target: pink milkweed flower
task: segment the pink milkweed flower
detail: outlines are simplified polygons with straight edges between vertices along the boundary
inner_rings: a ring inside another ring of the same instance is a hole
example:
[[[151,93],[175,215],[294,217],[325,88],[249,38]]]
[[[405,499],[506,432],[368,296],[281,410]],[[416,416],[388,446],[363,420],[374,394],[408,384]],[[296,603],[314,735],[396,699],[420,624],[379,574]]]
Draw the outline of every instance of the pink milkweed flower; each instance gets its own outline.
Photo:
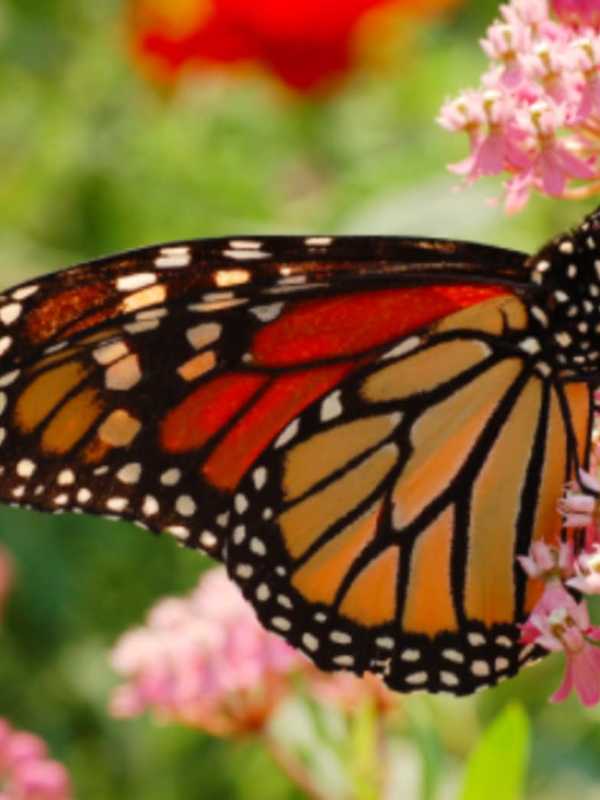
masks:
[[[547,0],[513,0],[511,4],[502,5],[500,9],[503,16],[507,21],[513,24],[519,22],[529,27],[532,31],[537,32],[542,25],[547,22],[548,17]]]
[[[447,102],[442,106],[438,118],[439,125],[452,132],[465,132],[473,145],[478,139],[480,130],[486,121],[483,105],[483,94],[476,91],[464,91],[456,98]]]
[[[511,25],[506,23],[497,21],[488,28],[487,36],[480,40],[481,47],[489,58],[502,64],[500,79],[501,83],[507,87],[516,87],[524,77],[523,67],[520,53],[527,50],[530,40],[530,30],[526,25],[517,23]]]
[[[565,527],[586,528],[586,545],[590,546],[596,541],[600,539],[600,532],[598,528],[598,498],[600,494],[600,484],[590,472],[580,469],[578,473],[578,483],[569,483],[565,488],[565,494],[558,504],[558,510],[563,515]]]
[[[565,108],[548,100],[536,101],[521,117],[521,124],[530,132],[535,153],[532,157],[530,169],[535,172],[539,183],[544,192],[552,196],[560,196],[564,191],[566,182],[571,178],[585,179],[593,177],[594,172],[589,165],[569,151],[565,142],[556,135],[565,122]]]
[[[516,556],[519,563],[528,576],[535,579],[540,578],[549,579],[559,577],[564,579],[573,575],[573,565],[574,559],[572,545],[568,542],[561,542],[558,547],[548,544],[541,540],[533,541],[527,556]]]
[[[308,661],[279,637],[264,630],[237,588],[228,578],[223,567],[206,572],[195,590],[185,598],[168,598],[161,601],[150,611],[146,625],[125,633],[112,651],[112,666],[128,680],[112,695],[111,710],[115,716],[132,717],[151,707],[161,716],[223,736],[237,735],[261,729],[290,688],[293,674],[308,667]]]
[[[596,26],[600,25],[600,4],[599,0],[552,0],[552,9],[562,20],[574,25],[587,25]]]
[[[502,119],[492,119],[483,103],[485,120],[477,126],[448,125],[450,114],[446,111],[440,115],[439,123],[450,130],[467,132],[469,136],[469,156],[458,164],[449,165],[450,171],[467,176],[467,184],[484,176],[509,173],[505,183],[506,211],[513,212],[523,209],[533,191],[555,197],[586,197],[600,192],[600,31],[599,0],[582,11],[575,25],[572,4],[554,5],[561,16],[553,16],[546,0],[511,0],[500,7],[500,19],[491,24],[480,45],[489,59],[489,68],[482,74],[478,88],[461,93],[474,97],[495,91],[494,112],[502,108]],[[597,22],[598,28],[589,27],[589,22]],[[580,25],[581,17],[586,20],[587,27]]]
[[[475,112],[474,98],[469,98],[471,102],[469,108],[473,122],[477,119],[478,125],[471,138],[471,155],[464,161],[448,166],[452,172],[465,176],[470,182],[481,176],[498,174],[509,165],[519,169],[525,168],[529,162],[529,157],[522,147],[526,135],[513,124],[514,106],[496,90],[488,90],[479,97],[479,106]]]
[[[554,702],[559,702],[565,699],[574,688],[582,703],[587,706],[595,705],[600,699],[600,628],[591,626],[588,611],[584,602],[578,604],[558,580],[553,580],[548,583],[542,597],[533,610],[527,621],[521,626],[523,643],[538,645],[552,652],[564,651],[566,658],[566,669],[562,684],[550,699]]]
[[[573,43],[573,51],[582,74],[582,89],[580,101],[576,114],[576,121],[581,122],[595,112],[600,111],[600,77],[599,73],[600,59],[600,40],[587,36],[580,39]]]
[[[585,594],[600,594],[600,544],[595,544],[590,550],[581,553],[575,562],[575,576],[567,581],[567,585]]]
[[[48,757],[46,745],[39,737],[24,731],[15,731],[6,720],[0,719],[0,799],[5,800],[71,800],[72,796],[71,782],[64,766]]]

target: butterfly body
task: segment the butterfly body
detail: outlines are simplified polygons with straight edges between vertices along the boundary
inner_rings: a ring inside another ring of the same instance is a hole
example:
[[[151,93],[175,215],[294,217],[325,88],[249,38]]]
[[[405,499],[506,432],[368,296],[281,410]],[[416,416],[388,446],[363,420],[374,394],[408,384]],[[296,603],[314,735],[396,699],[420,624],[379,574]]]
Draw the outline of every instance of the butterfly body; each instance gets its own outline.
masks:
[[[516,564],[534,540],[557,541],[562,535],[556,504],[565,482],[587,458],[598,357],[598,272],[591,243],[600,234],[598,219],[593,215],[573,234],[553,242],[533,258],[512,251],[451,241],[384,237],[277,237],[228,239],[166,244],[84,264],[7,291],[0,304],[0,499],[56,513],[73,510],[129,519],[156,532],[165,531],[223,561],[264,623],[303,650],[322,668],[378,672],[393,689],[468,693],[504,679],[540,653],[521,645],[519,627],[542,590]]]

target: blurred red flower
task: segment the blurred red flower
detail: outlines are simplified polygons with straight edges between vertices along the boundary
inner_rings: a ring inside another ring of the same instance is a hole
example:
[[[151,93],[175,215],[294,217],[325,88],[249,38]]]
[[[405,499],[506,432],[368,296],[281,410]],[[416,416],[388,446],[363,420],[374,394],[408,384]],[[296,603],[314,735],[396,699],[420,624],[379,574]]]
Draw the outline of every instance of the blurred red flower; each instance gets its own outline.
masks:
[[[394,26],[382,20],[382,13],[419,17],[457,4],[458,0],[324,0],[304,0],[300,3],[292,0],[132,0],[132,45],[137,59],[157,77],[173,81],[184,69],[257,62],[295,91],[304,92],[325,88],[354,68],[359,60],[366,29],[370,29],[369,39],[375,47],[380,48],[382,35]],[[377,17],[380,24],[372,24]]]

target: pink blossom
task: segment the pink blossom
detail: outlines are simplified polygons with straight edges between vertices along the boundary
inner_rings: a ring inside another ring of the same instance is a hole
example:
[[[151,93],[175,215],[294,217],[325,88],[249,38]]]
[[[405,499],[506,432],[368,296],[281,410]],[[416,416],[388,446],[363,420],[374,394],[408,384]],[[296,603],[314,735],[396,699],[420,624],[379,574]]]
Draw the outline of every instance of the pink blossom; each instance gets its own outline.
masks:
[[[445,103],[439,118],[439,123],[450,131],[468,133],[470,153],[462,162],[448,166],[452,171],[466,177],[468,183],[486,176],[509,173],[505,185],[507,211],[514,212],[523,208],[533,191],[556,197],[584,196],[598,192],[600,173],[600,73],[600,29],[580,27],[581,19],[600,21],[599,4],[587,5],[575,22],[572,4],[553,4],[559,16],[553,17],[545,0],[513,0],[501,7],[501,18],[492,23],[480,45],[491,62],[483,74],[478,88],[463,91],[457,100]]]
[[[565,527],[574,528],[586,528],[586,544],[590,545],[599,538],[598,523],[597,519],[598,513],[598,496],[600,492],[600,484],[590,472],[580,469],[578,473],[578,483],[570,483],[566,485],[564,497],[558,502],[558,510],[563,515]]]
[[[547,22],[548,15],[547,6],[547,0],[512,0],[514,1],[506,5],[502,5],[500,10],[504,18],[511,24],[521,23],[532,29],[532,32],[538,32],[543,25]]]
[[[472,144],[477,141],[481,127],[485,124],[486,120],[483,104],[483,94],[476,91],[464,91],[455,99],[444,104],[437,119],[440,125],[450,131],[457,132],[461,131],[468,134]]]
[[[562,20],[571,25],[590,25],[595,26],[600,24],[600,4],[599,0],[552,0],[551,4],[554,11]]]
[[[543,595],[522,627],[522,642],[539,645],[549,651],[563,651],[566,657],[566,667],[564,679],[561,685],[551,698],[553,702],[563,701],[574,688],[582,703],[587,706],[595,705],[600,699],[600,629],[590,625],[588,610],[585,603],[577,603],[558,580],[552,580],[547,584]]]
[[[218,568],[205,574],[194,591],[185,598],[168,598],[159,602],[149,613],[146,626],[125,633],[117,643],[112,654],[113,667],[129,680],[114,693],[111,706],[113,714],[124,717],[134,716],[151,707],[163,717],[205,729],[217,735],[233,735],[261,729],[289,689],[295,672],[309,668],[308,661],[277,636],[264,630],[237,588],[227,577],[224,569]]]
[[[516,87],[524,77],[520,53],[524,52],[529,47],[531,35],[530,30],[526,25],[517,22],[512,25],[499,21],[492,24],[488,29],[486,38],[482,39],[480,43],[483,50],[489,58],[502,64],[502,68],[499,81],[506,87]]]
[[[548,579],[558,577],[570,577],[573,573],[573,549],[570,543],[562,541],[558,547],[548,544],[541,540],[536,540],[531,546],[527,556],[516,556],[523,570],[533,579],[541,578]]]
[[[567,585],[585,594],[600,594],[600,544],[595,544],[591,549],[580,554],[575,563],[575,576],[567,581]]]
[[[15,730],[4,720],[0,718],[0,799],[5,800],[69,800],[72,796],[70,780],[66,770],[61,764],[48,758],[46,746],[40,738],[30,733]]]
[[[463,175],[470,181],[484,175],[498,174],[509,164],[518,169],[523,169],[531,162],[524,148],[526,133],[518,129],[513,122],[514,108],[507,99],[495,90],[489,90],[479,96],[467,95],[461,98],[461,105],[449,104],[441,110],[440,122],[450,129],[454,121],[456,130],[461,129],[458,116],[453,118],[452,114],[462,110],[463,129],[470,129],[471,141],[471,155],[463,161],[448,167],[457,174]]]

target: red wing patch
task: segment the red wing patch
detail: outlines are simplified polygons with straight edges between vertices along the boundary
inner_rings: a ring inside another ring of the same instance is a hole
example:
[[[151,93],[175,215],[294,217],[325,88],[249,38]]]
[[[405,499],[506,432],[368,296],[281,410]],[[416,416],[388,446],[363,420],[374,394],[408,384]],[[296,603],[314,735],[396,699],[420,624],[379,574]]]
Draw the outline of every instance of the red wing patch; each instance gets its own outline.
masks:
[[[357,365],[353,364],[316,368],[276,379],[263,395],[229,432],[216,448],[204,465],[203,472],[208,480],[223,490],[233,491],[243,475],[272,439],[285,425],[311,403],[332,388]]]
[[[352,356],[408,334],[412,331],[454,312],[498,295],[507,294],[505,288],[492,286],[457,285],[451,286],[422,287],[364,292],[323,300],[311,300],[298,305],[275,321],[261,329],[254,338],[252,353],[257,364],[267,366],[292,366],[318,360]]]
[[[234,373],[220,376],[201,386],[190,394],[176,407],[168,413],[161,427],[160,437],[162,446],[167,452],[180,453],[200,448],[248,402],[267,381],[266,377],[257,373]]]

